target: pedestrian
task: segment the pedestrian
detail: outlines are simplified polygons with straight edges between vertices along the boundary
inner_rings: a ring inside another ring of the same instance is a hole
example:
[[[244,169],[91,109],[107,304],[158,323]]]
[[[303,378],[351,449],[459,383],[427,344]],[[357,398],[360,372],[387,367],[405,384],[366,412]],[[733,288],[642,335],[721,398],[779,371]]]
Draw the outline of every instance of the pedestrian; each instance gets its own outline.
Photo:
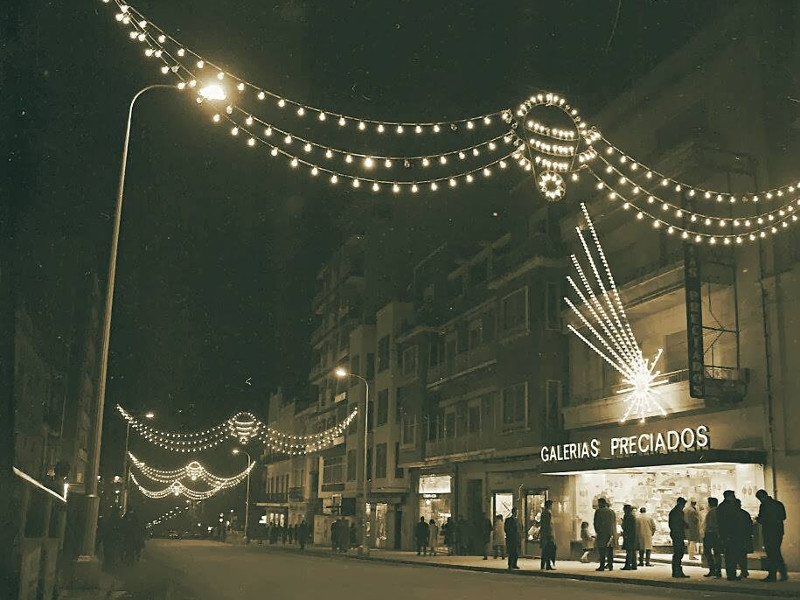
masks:
[[[505,534],[503,524],[503,517],[499,514],[495,516],[492,536],[493,554],[493,558],[497,559],[499,554],[504,561],[505,557]]]
[[[351,522],[349,530],[349,544],[350,548],[355,548],[357,545],[357,533],[356,529],[355,522]]]
[[[630,504],[623,505],[623,515],[621,523],[623,543],[622,546],[626,553],[625,558],[625,564],[622,570],[637,570],[636,553],[637,544],[636,533],[636,519],[634,515],[633,508]]]
[[[585,521],[581,522],[580,536],[583,554],[580,558],[580,563],[588,563],[590,559],[590,554],[594,541],[589,532],[589,523]]]
[[[682,497],[678,497],[675,507],[670,511],[668,521],[673,550],[672,559],[672,578],[689,578],[684,573],[682,569],[682,560],[686,550],[685,545],[685,541],[687,533],[687,527],[684,513],[684,509],[687,503],[686,499]]]
[[[118,564],[121,552],[122,542],[122,522],[117,508],[113,507],[110,514],[104,520],[104,526],[102,535],[103,557],[103,569],[108,570],[114,567]]]
[[[415,528],[415,539],[417,551],[417,555],[419,556],[423,554],[427,557],[427,546],[430,532],[429,527],[425,520],[425,516],[421,516],[420,519]]]
[[[339,520],[337,519],[332,522],[330,526],[330,536],[332,552],[336,552],[338,548],[339,534]]]
[[[301,522],[298,526],[298,539],[301,550],[304,550],[306,544],[308,539],[309,532],[309,528],[304,517]]]
[[[721,569],[720,540],[717,508],[719,500],[715,497],[708,497],[707,502],[709,507],[703,524],[703,552],[710,571],[704,576],[721,578]]]
[[[741,562],[741,554],[745,551],[741,546],[742,535],[738,530],[740,522],[736,503],[735,492],[727,489],[723,494],[723,500],[719,505],[717,509],[718,525],[725,561],[726,578],[733,581],[741,579],[737,574],[737,569]]]
[[[287,543],[288,535],[288,525],[285,524],[281,526],[281,540],[284,545]]]
[[[339,541],[338,545],[340,553],[346,553],[350,546],[350,528],[347,520],[343,518],[339,518],[340,522],[338,533],[339,533]]]
[[[145,528],[134,507],[130,507],[122,518],[122,557],[125,564],[130,565],[139,560],[145,541]]]
[[[469,543],[469,538],[468,525],[463,516],[459,516],[457,521],[456,532],[456,537],[457,553],[462,556],[467,554],[467,550]]]
[[[292,524],[288,526],[288,541],[289,545],[294,543],[295,535],[295,526],[296,525]]]
[[[519,569],[517,562],[521,543],[520,528],[517,518],[517,510],[515,506],[511,511],[511,515],[504,521],[504,531],[505,535],[508,560],[508,570]]]
[[[654,519],[647,513],[646,506],[640,508],[638,517],[636,519],[636,534],[638,553],[638,566],[644,566],[651,567],[652,539],[656,529],[656,525]]]
[[[448,555],[454,555],[455,541],[454,539],[455,535],[455,524],[452,518],[452,516],[448,516],[447,520],[443,526],[444,536],[444,542],[447,547],[448,551]]]
[[[429,550],[432,556],[436,556],[437,546],[438,546],[439,528],[435,521],[432,517],[428,523],[429,531],[429,539],[428,544]]]
[[[738,525],[736,529],[739,533],[740,539],[738,546],[740,548],[739,559],[740,574],[741,578],[745,579],[749,577],[748,560],[748,555],[754,551],[753,538],[753,523],[751,515],[746,510],[742,509],[741,500],[737,498],[735,502],[737,509],[737,519]]]
[[[596,545],[599,561],[599,567],[595,570],[602,571],[607,567],[609,571],[613,570],[613,555],[616,542],[617,530],[617,522],[616,515],[613,510],[609,507],[606,499],[601,497],[597,502],[598,507],[595,511],[593,521],[595,533]]]
[[[552,500],[546,500],[540,518],[540,541],[541,549],[540,570],[551,570],[554,568],[553,564],[555,561],[555,541],[552,522]]]
[[[786,581],[788,577],[786,565],[782,556],[781,547],[784,535],[784,522],[786,518],[786,511],[783,503],[771,497],[763,488],[756,492],[756,497],[760,502],[759,512],[756,520],[761,526],[764,543],[764,547],[767,557],[768,576],[763,581],[775,582],[778,574],[781,581]]]
[[[491,541],[493,530],[492,520],[487,516],[480,518],[479,525],[479,533],[483,551],[483,560],[488,560],[488,551]]]
[[[687,549],[688,559],[693,561],[697,558],[698,546],[701,540],[700,533],[700,515],[697,509],[697,504],[696,500],[691,500],[688,507],[684,510],[684,514],[687,526],[687,536],[688,544]]]

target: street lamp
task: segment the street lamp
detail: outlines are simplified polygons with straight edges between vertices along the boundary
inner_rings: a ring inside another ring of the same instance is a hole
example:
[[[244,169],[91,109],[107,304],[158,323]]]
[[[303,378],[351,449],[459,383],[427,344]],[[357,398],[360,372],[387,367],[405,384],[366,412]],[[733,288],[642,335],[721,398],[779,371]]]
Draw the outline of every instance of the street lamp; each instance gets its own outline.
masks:
[[[246,505],[245,514],[244,537],[244,542],[247,543],[249,542],[248,534],[249,530],[249,507],[250,485],[250,469],[252,461],[250,454],[237,448],[232,450],[232,452],[235,456],[241,452],[246,455],[248,459],[248,466],[246,490]]]
[[[122,511],[123,515],[127,511],[128,487],[130,475],[129,456],[129,441],[131,424],[128,420],[126,430],[123,475],[123,486]],[[148,419],[152,419],[156,416],[152,411],[148,411],[143,416]]]
[[[368,447],[368,425],[370,416],[369,413],[369,383],[367,379],[359,375],[348,372],[344,367],[337,367],[334,372],[337,378],[342,379],[351,377],[358,379],[364,383],[365,387],[364,416],[363,451],[363,489],[364,513],[362,521],[362,544],[358,552],[363,555],[369,554],[369,548],[367,542],[367,527],[368,513],[367,508],[368,486],[368,467],[367,463]]]
[[[156,89],[166,89],[181,90],[178,86],[166,84],[153,84],[143,88],[134,95],[129,106],[118,185],[109,261],[108,277],[106,287],[105,305],[98,382],[97,409],[95,413],[97,417],[94,431],[92,452],[87,479],[86,497],[92,499],[84,533],[83,554],[90,555],[94,554],[99,507],[99,499],[97,487],[97,478],[99,474],[100,451],[106,390],[112,314],[121,220],[129,143],[133,109],[138,98],[147,92]],[[202,87],[199,91],[199,96],[211,100],[225,98],[224,90],[218,85],[212,84]]]

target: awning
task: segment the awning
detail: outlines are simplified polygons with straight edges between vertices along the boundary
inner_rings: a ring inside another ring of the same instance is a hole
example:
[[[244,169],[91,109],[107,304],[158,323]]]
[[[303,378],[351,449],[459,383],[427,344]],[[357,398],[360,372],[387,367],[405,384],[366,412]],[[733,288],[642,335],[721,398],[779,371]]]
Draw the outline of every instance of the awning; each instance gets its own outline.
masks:
[[[697,452],[682,452],[663,454],[652,454],[636,455],[617,458],[576,460],[547,463],[539,471],[544,474],[555,475],[570,475],[588,472],[608,471],[659,466],[672,466],[679,467],[748,464],[758,464],[762,465],[766,463],[766,455],[765,451],[749,450],[710,449]]]

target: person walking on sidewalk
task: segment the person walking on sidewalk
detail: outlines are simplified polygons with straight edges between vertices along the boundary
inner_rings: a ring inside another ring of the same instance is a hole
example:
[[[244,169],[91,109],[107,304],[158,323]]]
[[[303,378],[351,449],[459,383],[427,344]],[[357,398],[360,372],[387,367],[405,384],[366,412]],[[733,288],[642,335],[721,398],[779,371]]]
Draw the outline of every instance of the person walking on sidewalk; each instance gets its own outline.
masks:
[[[454,542],[455,532],[455,523],[450,515],[447,520],[443,526],[444,536],[444,542],[447,547],[448,551],[448,555],[454,555],[455,540]]]
[[[517,562],[521,543],[520,528],[517,518],[517,510],[515,506],[511,511],[511,515],[504,521],[504,529],[508,559],[508,570],[519,569]]]
[[[479,521],[479,530],[480,538],[483,550],[483,560],[488,560],[488,550],[491,543],[493,528],[491,520],[488,516],[482,516]]]
[[[701,541],[700,532],[700,515],[697,509],[697,504],[696,500],[691,500],[688,507],[684,511],[685,518],[687,525],[687,537],[688,543],[687,548],[688,560],[695,560],[698,549],[699,542]]]
[[[424,516],[422,516],[417,524],[415,528],[415,537],[417,549],[417,554],[419,557],[422,553],[427,556],[427,546],[430,532],[429,527],[425,520]]]
[[[301,550],[304,550],[306,544],[308,539],[309,529],[308,525],[306,522],[305,518],[303,518],[297,529],[298,539]]]
[[[709,497],[707,501],[709,508],[706,515],[703,528],[703,553],[708,565],[709,571],[704,577],[721,577],[721,568],[720,543],[718,516],[717,512],[718,500],[716,497]]]
[[[625,564],[622,570],[637,570],[636,555],[637,542],[636,537],[636,519],[634,515],[633,508],[630,504],[625,504],[623,508],[623,515],[621,525],[623,542],[622,546],[626,553]]]
[[[738,508],[736,504],[735,492],[727,489],[723,494],[723,500],[717,508],[718,526],[724,554],[726,575],[728,580],[739,580],[740,578],[737,574],[737,568],[741,562],[741,554],[745,551],[741,547],[741,532],[737,531],[740,523],[738,515]]]
[[[540,518],[540,535],[541,553],[540,570],[552,570],[554,567],[556,549],[552,521],[552,500],[546,500]]]
[[[685,543],[687,530],[684,509],[687,502],[685,498],[679,497],[676,501],[675,507],[670,511],[668,520],[673,550],[672,559],[672,578],[689,578],[684,573],[682,569],[682,560],[686,550]]]
[[[786,511],[783,503],[771,497],[763,488],[756,492],[756,498],[761,502],[756,521],[761,525],[764,542],[764,547],[767,557],[768,576],[763,581],[776,582],[776,577],[779,573],[781,581],[786,581],[788,578],[786,565],[782,556],[781,547],[784,535],[784,522],[786,518]]]
[[[499,553],[501,559],[505,560],[505,535],[502,516],[498,514],[495,517],[492,536],[493,554],[493,558],[497,559]]]
[[[429,527],[429,539],[428,544],[429,550],[432,556],[436,556],[437,549],[439,541],[439,528],[435,520],[431,518],[428,525]]]
[[[612,509],[608,507],[607,499],[603,498],[599,498],[597,502],[598,508],[595,510],[593,522],[596,539],[596,545],[599,561],[599,567],[595,570],[602,571],[607,567],[609,571],[613,570],[613,555],[616,542],[617,530],[617,522],[616,515]]]
[[[740,576],[743,580],[749,577],[748,560],[748,555],[754,551],[753,538],[753,523],[751,515],[742,508],[741,500],[737,498],[735,502],[737,509],[737,515],[738,525],[736,530],[739,532],[740,537],[738,545],[740,549],[739,558]]]
[[[646,507],[641,507],[638,515],[636,518],[636,534],[638,554],[638,566],[651,566],[652,540],[656,530],[656,524],[652,517],[647,514]]]

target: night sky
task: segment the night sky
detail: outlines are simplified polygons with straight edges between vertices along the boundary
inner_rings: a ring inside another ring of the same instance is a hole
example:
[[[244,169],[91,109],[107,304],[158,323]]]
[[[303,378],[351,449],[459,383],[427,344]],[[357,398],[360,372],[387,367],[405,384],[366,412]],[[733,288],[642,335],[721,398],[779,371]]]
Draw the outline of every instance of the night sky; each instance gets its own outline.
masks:
[[[308,370],[311,300],[315,273],[341,235],[339,216],[353,198],[265,158],[266,151],[252,152],[209,123],[188,99],[173,91],[158,90],[142,98],[134,117],[115,300],[106,413],[106,466],[118,468],[123,428],[111,409],[117,401],[133,410],[155,409],[163,428],[206,428],[242,409],[264,414],[268,392],[280,385],[301,394]],[[371,118],[416,120],[457,118],[511,106],[537,90],[562,92],[588,116],[687,39],[722,4],[696,1],[515,1],[511,2],[275,1],[144,0],[133,5],[183,42],[251,81],[306,103]],[[22,260],[21,292],[26,306],[56,348],[69,334],[70,296],[89,271],[104,278],[127,103],[140,87],[165,79],[114,19],[112,6],[89,0],[68,2],[32,2],[23,9],[23,48],[15,48],[20,62],[16,117],[19,147],[11,157],[18,179],[19,244]],[[515,173],[485,192],[500,197],[520,177]],[[407,210],[420,210],[412,198]]]

